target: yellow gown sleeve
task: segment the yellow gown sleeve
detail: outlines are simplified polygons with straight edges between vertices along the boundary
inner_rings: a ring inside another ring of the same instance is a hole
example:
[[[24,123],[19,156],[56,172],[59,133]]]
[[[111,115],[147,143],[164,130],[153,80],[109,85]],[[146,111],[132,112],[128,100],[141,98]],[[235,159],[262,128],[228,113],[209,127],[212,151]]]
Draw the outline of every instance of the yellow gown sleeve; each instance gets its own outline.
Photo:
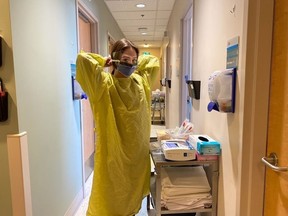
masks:
[[[104,71],[103,68],[106,62],[106,59],[100,55],[92,53],[90,53],[80,52],[77,57],[76,64],[76,79],[79,83],[84,91],[90,99],[90,100],[95,99],[99,99],[103,93],[103,85],[105,85],[104,80],[106,76],[107,78],[107,72]]]
[[[146,76],[148,82],[150,86],[154,83],[157,77],[157,73],[158,73],[160,67],[158,58],[152,55],[140,55],[138,59],[138,62],[137,73],[142,76]]]

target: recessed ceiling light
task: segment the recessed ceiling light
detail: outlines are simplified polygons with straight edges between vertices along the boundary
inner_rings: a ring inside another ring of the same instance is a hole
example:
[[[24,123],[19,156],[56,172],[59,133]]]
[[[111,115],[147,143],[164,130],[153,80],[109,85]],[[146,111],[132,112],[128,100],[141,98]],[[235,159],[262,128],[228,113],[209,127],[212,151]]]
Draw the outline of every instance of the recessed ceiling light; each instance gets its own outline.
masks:
[[[141,32],[142,35],[147,35],[147,32]]]
[[[146,5],[142,3],[140,3],[135,5],[137,6],[135,7],[140,8],[144,8]]]

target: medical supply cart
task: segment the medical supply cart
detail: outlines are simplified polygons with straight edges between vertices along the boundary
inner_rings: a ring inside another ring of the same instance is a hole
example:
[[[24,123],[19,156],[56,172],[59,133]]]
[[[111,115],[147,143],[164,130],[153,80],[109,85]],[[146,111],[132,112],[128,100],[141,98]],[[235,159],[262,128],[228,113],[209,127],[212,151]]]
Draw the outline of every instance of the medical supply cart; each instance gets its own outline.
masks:
[[[158,121],[159,122],[160,120],[161,124],[165,124],[165,92],[159,91],[153,91],[152,93],[151,110],[151,118],[152,124],[154,124]],[[159,114],[159,119],[157,118],[156,117],[157,114]]]
[[[218,187],[218,183],[219,167],[218,160],[204,161],[199,161],[195,160],[191,161],[169,161],[165,159],[163,153],[159,150],[150,150],[150,155],[155,167],[155,171],[154,175],[151,175],[151,196],[149,202],[151,201],[152,205],[154,209],[149,210],[149,215],[157,216],[173,214],[195,213],[200,212],[205,212],[205,215],[213,216],[217,216],[217,209]],[[203,166],[205,171],[211,188],[212,202],[212,206],[208,208],[199,208],[188,210],[174,211],[168,210],[164,208],[161,208],[161,176],[162,168],[167,167],[171,167],[171,166],[175,167],[192,166]]]

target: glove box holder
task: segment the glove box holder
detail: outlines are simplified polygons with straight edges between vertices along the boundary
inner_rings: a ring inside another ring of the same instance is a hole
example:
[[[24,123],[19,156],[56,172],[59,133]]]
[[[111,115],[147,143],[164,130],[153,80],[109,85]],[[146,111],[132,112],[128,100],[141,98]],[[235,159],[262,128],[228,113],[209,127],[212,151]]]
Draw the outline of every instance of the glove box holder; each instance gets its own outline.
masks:
[[[8,118],[8,93],[6,92],[2,92],[2,94],[0,94],[0,122],[3,122],[7,120]]]

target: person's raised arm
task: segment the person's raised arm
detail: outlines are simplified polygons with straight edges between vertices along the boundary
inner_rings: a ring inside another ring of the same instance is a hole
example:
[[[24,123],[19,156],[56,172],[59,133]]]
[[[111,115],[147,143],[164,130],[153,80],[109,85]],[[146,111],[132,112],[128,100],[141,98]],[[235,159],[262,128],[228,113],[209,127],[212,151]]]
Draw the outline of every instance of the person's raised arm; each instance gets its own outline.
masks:
[[[142,76],[147,76],[150,86],[154,83],[157,77],[159,70],[160,67],[158,58],[152,55],[140,55],[138,59],[138,62],[137,73]]]
[[[77,57],[76,66],[76,79],[79,83],[84,92],[91,98],[94,98],[95,94],[95,91],[97,91],[97,94],[101,94],[101,85],[103,85],[103,67],[106,66],[107,58],[103,57],[100,55],[92,53],[80,52]]]

